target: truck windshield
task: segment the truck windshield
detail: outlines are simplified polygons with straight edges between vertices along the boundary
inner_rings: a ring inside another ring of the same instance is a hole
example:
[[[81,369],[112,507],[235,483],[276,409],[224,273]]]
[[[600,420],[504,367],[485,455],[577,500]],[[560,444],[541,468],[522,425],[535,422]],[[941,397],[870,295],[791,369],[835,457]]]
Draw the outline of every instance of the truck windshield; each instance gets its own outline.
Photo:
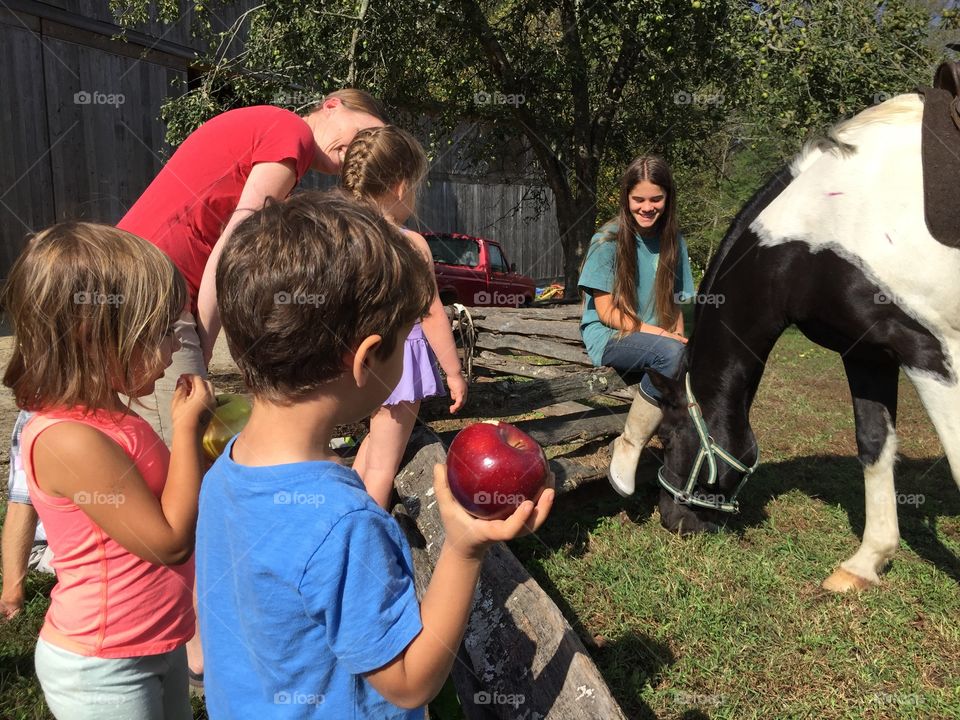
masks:
[[[467,238],[459,238],[440,236],[432,236],[427,238],[434,263],[475,267],[479,264],[479,249],[477,241]]]

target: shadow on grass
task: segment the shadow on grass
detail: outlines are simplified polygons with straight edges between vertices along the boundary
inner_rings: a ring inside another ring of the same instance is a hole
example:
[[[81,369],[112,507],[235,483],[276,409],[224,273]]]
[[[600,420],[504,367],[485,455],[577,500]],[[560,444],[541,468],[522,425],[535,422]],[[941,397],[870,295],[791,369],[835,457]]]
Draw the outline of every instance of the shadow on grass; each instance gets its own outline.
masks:
[[[762,465],[741,494],[741,513],[731,518],[725,531],[739,535],[768,521],[771,512],[767,508],[781,496],[796,491],[843,510],[847,517],[852,538],[861,539],[865,525],[863,468],[855,457],[829,456],[809,456]],[[593,638],[581,619],[543,569],[530,559],[541,553],[532,542],[512,545],[540,584],[551,596],[587,647],[628,717],[649,718],[655,714],[640,696],[645,685],[656,687],[663,672],[676,661],[670,648],[659,641],[639,635],[626,635],[611,642]],[[960,559],[937,532],[943,518],[960,516],[960,496],[945,460],[904,458],[898,462],[895,471],[900,537],[915,553],[960,584]],[[624,499],[615,494],[605,481],[590,483],[558,498],[550,521],[538,531],[537,541],[551,550],[577,559],[587,554],[591,534],[603,523],[613,519],[625,523],[646,523],[654,513],[661,495],[656,483],[657,462],[646,454],[639,468],[635,495]],[[680,717],[691,720],[712,716],[709,708],[689,708]],[[833,561],[838,564],[846,558],[838,556]]]
[[[783,462],[761,465],[741,495],[741,514],[729,522],[728,529],[736,532],[761,524],[768,516],[766,505],[779,496],[795,489],[829,504],[841,507],[847,514],[852,534],[862,538],[865,524],[865,502],[862,464],[854,457],[807,456]],[[925,459],[901,458],[895,466],[895,482],[898,501],[897,511],[901,538],[912,550],[960,584],[960,558],[939,539],[937,532],[941,516],[960,516],[960,494],[952,478],[946,459]],[[837,558],[838,563],[847,558]]]
[[[658,717],[641,696],[644,686],[658,684],[660,676],[676,661],[672,650],[662,642],[644,634],[630,631],[611,639],[593,636],[547,574],[533,564],[525,563],[535,579],[556,604],[577,635],[585,645],[627,718],[639,720],[650,720]],[[521,559],[525,561],[540,543],[574,557],[581,557],[586,553],[589,534],[603,518],[624,514],[624,522],[642,523],[649,518],[657,502],[653,488],[639,488],[635,496],[624,499],[615,494],[605,482],[593,482],[558,497],[551,515],[556,518],[565,517],[565,522],[547,522],[538,532],[536,541],[528,539],[510,545]],[[707,716],[693,714],[688,717],[694,720]],[[640,469],[656,467],[645,462]]]
[[[852,534],[861,539],[865,524],[865,507],[863,469],[857,457],[805,456],[782,462],[762,464],[739,496],[741,512],[728,520],[726,531],[741,534],[747,529],[763,524],[768,518],[767,505],[781,496],[795,490],[846,511]],[[937,536],[941,516],[960,516],[960,494],[952,478],[946,459],[901,458],[894,468],[901,539],[923,559],[932,564],[960,584],[960,558]],[[576,557],[584,555],[589,534],[602,519],[622,514],[637,523],[646,522],[657,506],[660,494],[656,481],[657,461],[646,455],[638,471],[636,493],[628,499],[620,498],[602,481],[589,484],[558,499],[553,515],[565,514],[570,522],[548,523],[538,534],[547,546]]]

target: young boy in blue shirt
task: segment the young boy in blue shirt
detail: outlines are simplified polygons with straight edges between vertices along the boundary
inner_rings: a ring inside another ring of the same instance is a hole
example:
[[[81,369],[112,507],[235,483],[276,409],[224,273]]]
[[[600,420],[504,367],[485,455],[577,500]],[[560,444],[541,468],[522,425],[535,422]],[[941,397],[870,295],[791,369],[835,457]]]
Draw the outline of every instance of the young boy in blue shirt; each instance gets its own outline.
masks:
[[[504,521],[482,521],[467,514],[452,498],[443,465],[435,467],[435,493],[447,536],[422,606],[416,600],[411,555],[398,524],[369,497],[357,473],[340,465],[328,446],[335,426],[367,418],[389,395],[402,373],[404,338],[429,307],[435,282],[426,264],[403,235],[375,212],[336,195],[306,192],[267,207],[242,222],[225,248],[217,270],[218,303],[230,351],[255,399],[250,420],[206,475],[201,493],[196,552],[199,618],[202,629],[207,707],[210,718],[423,718],[423,706],[436,695],[449,673],[467,621],[483,556],[490,544],[534,531],[546,520],[554,490],[545,490],[535,503],[527,501]]]

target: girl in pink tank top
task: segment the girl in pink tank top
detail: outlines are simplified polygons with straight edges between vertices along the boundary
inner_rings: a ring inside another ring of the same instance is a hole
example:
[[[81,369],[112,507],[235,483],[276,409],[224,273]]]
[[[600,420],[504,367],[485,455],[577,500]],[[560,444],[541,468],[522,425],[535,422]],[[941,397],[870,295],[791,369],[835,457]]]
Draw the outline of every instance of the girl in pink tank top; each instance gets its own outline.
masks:
[[[45,527],[57,576],[36,653],[37,673],[50,709],[57,718],[191,718],[184,647],[195,631],[192,597],[194,536],[203,463],[199,441],[205,417],[213,407],[212,387],[198,376],[181,376],[172,404],[174,422],[172,451],[135,411],[136,398],[150,395],[178,346],[171,330],[186,301],[185,282],[167,257],[154,246],[129,233],[111,227],[85,223],[63,223],[33,236],[11,272],[4,294],[17,343],[3,379],[22,408],[36,412],[22,433],[21,450],[31,499]]]

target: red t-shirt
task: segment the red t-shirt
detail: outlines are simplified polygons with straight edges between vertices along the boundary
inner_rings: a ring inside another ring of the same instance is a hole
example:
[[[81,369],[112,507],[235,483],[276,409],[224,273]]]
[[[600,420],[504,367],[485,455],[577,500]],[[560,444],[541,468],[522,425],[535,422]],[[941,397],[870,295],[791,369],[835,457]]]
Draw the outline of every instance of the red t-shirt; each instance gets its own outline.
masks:
[[[294,161],[298,183],[309,168],[314,158],[316,146],[311,130],[301,116],[287,110],[271,106],[255,106],[228,111],[209,120],[188,136],[144,192],[116,226],[153,243],[167,254],[186,279],[192,311],[196,315],[197,295],[207,259],[236,207],[245,183],[254,164],[262,162]]]

